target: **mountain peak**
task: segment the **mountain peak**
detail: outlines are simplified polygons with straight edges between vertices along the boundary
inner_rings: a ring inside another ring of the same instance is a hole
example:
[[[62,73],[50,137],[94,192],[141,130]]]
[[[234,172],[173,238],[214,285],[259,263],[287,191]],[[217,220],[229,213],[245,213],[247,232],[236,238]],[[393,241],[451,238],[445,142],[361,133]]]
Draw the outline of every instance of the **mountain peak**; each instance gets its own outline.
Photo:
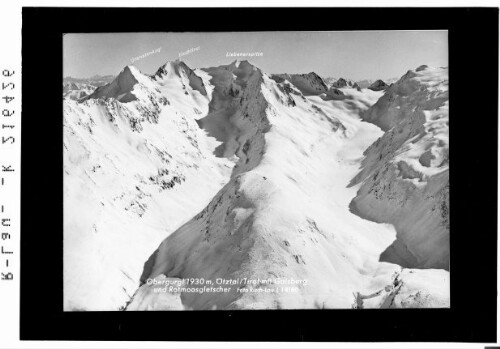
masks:
[[[203,81],[185,62],[180,60],[179,58],[174,61],[168,61],[162,65],[152,77],[154,80],[175,79],[180,79],[185,84],[189,84],[192,89],[197,91],[206,97],[207,93]]]
[[[367,88],[374,91],[378,91],[387,89],[389,86],[383,80],[379,79],[378,79]]]
[[[324,81],[319,75],[314,72],[310,72],[305,74],[275,74],[271,75],[271,78],[278,83],[280,83],[287,79],[291,83],[302,93],[306,96],[315,95],[319,95],[328,91],[328,87]]]
[[[418,72],[426,69],[429,67],[426,65],[422,65],[420,66],[415,70]]]
[[[187,73],[193,70],[184,62],[178,58],[178,59],[172,61],[168,61],[161,65],[153,76],[154,77],[159,77],[163,76],[168,75],[171,73],[178,75],[179,75],[179,69],[183,69]]]
[[[346,78],[326,80],[314,72],[269,75],[246,60],[194,71],[179,59],[163,63],[154,76],[145,75],[133,66],[125,66],[111,82],[93,92],[93,101],[76,105],[69,95],[64,99],[64,145],[65,201],[68,213],[64,237],[68,248],[65,260],[65,310],[158,310],[187,309],[198,310],[356,308],[399,307],[448,307],[448,272],[434,269],[448,266],[448,213],[448,112],[447,71],[427,69],[415,74],[414,80],[396,84],[385,93],[365,90],[358,93]],[[259,293],[257,284],[236,285],[227,292],[190,293],[182,291],[182,280],[194,276],[216,285],[218,280],[244,278],[265,280],[266,293]],[[281,291],[281,287],[293,279],[293,298]],[[427,275],[407,268],[433,268]],[[331,85],[335,82],[348,85],[342,90]],[[178,289],[174,294],[165,288],[168,284]],[[73,94],[80,100],[81,89]],[[96,273],[95,260],[101,261]]]

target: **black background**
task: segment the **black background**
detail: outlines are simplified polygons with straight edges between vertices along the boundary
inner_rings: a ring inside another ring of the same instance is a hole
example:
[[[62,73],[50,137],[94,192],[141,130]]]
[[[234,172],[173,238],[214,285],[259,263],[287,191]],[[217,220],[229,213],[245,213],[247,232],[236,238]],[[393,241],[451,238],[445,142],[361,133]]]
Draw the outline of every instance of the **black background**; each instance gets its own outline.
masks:
[[[497,8],[366,8],[362,9],[332,8],[258,9],[254,8],[186,9],[24,8],[22,35],[22,89],[21,288],[21,340],[222,340],[279,341],[406,341],[496,342],[497,248],[498,12]],[[381,30],[437,30],[449,30],[450,103],[451,257],[451,309],[225,311],[147,312],[63,312],[63,260],[62,75],[62,33],[165,31],[278,31]]]

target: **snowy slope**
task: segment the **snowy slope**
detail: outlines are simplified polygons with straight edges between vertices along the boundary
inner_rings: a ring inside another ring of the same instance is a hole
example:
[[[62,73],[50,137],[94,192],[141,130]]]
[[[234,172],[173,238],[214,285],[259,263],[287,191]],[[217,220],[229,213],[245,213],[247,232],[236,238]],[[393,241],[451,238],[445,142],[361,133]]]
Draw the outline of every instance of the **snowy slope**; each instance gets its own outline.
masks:
[[[68,99],[64,100],[64,290],[65,310],[117,310],[127,302],[137,287],[145,260],[162,240],[203,208],[228,180],[234,164],[226,159],[214,157],[213,151],[219,144],[198,127],[196,120],[208,112],[209,97],[192,88],[189,83],[189,73],[179,61],[164,67],[167,74],[151,78],[142,74],[134,67],[126,67],[115,80],[97,91],[81,103]]]
[[[354,81],[350,79],[346,79],[341,77],[342,78],[335,79],[337,78],[329,78],[325,79],[325,80],[329,86],[337,88],[354,88],[359,90],[360,88],[358,84]]]
[[[99,76],[101,75],[95,75],[89,78],[79,78],[67,77],[63,78],[63,82],[64,84],[69,83],[85,84],[93,86],[94,88],[97,87],[105,85],[111,83],[115,78],[115,76],[111,75]]]
[[[382,92],[347,89],[343,100],[324,100],[324,88],[319,77],[270,76],[245,61],[204,70],[213,89],[207,115],[197,121],[201,128],[222,143],[214,152],[218,157],[237,161],[229,181],[198,214],[165,239],[147,261],[141,279],[142,285],[128,304],[127,310],[195,309],[242,309],[392,307],[440,307],[449,305],[448,272],[440,270],[408,270],[394,264],[379,262],[379,256],[397,238],[393,225],[376,223],[362,218],[350,211],[349,204],[356,195],[361,184],[347,186],[359,171],[364,150],[384,134],[375,124],[364,122],[358,117],[382,96]],[[187,278],[201,279],[219,287],[219,280],[237,280],[237,285],[226,285],[228,292],[155,292],[160,286],[149,283],[167,280],[181,284]],[[303,281],[291,290],[283,290],[283,281]],[[374,292],[379,294],[364,301],[365,294]],[[255,280],[243,284],[240,280]]]
[[[68,98],[74,100],[79,100],[89,95],[94,92],[96,88],[107,84],[113,81],[115,77],[110,75],[102,76],[96,75],[90,78],[82,78],[84,79],[68,77],[63,78],[63,98]]]
[[[409,71],[401,79],[386,90],[384,95],[369,110],[362,114],[363,119],[381,127],[386,133],[365,151],[362,170],[353,180],[352,184],[362,184],[356,197],[351,204],[351,209],[362,217],[375,221],[393,224],[398,232],[398,238],[382,255],[381,259],[407,267],[430,268],[449,268],[449,173],[448,154],[449,150],[448,111],[448,70],[444,68],[432,68],[422,66],[413,71]]]

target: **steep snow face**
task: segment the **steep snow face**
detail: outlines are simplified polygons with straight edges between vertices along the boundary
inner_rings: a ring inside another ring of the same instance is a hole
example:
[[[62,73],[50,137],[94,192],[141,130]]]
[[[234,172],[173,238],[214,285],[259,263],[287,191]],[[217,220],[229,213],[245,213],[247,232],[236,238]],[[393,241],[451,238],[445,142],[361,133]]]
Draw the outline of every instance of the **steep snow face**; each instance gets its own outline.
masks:
[[[362,89],[368,88],[374,81],[375,80],[368,79],[364,79],[366,80],[362,80],[356,81],[356,84]]]
[[[127,302],[137,288],[145,260],[164,238],[202,209],[229,179],[234,164],[226,159],[214,156],[213,151],[220,144],[197,126],[196,119],[208,112],[209,96],[194,88],[186,81],[200,81],[177,61],[176,67],[178,74],[153,79],[142,74],[135,67],[126,67],[114,81],[95,92],[91,97],[80,103],[69,99],[64,101],[64,310],[117,310]]]
[[[303,95],[307,96],[314,95],[318,95],[322,93],[326,93],[328,91],[328,87],[320,76],[313,72],[306,74],[276,74],[271,77],[278,83],[286,80],[293,84],[296,88],[300,90]]]
[[[173,280],[180,283],[188,279],[203,280],[202,284],[187,284],[192,288],[203,286],[227,288],[226,292],[181,292],[180,299],[184,309],[257,309],[344,308],[359,307],[357,299],[383,285],[386,294],[378,293],[383,298],[391,297],[397,301],[364,302],[360,307],[380,307],[385,304],[402,307],[448,305],[446,271],[437,288],[440,293],[435,297],[420,270],[407,271],[396,265],[379,262],[379,255],[395,240],[396,232],[392,226],[365,220],[349,211],[349,205],[359,187],[346,187],[358,171],[363,151],[383,133],[377,126],[360,120],[357,114],[364,111],[380,97],[381,92],[349,90],[347,100],[324,100],[320,95],[304,96],[299,87],[288,80],[273,79],[246,61],[220,67],[204,69],[213,88],[207,116],[198,121],[201,127],[223,144],[215,151],[218,157],[236,161],[230,180],[197,215],[165,239],[147,261],[141,279],[142,285],[131,300],[127,310],[178,309],[178,291],[154,291],[161,287],[150,283],[156,280]],[[425,302],[415,296],[418,289],[424,289]],[[395,272],[399,273],[398,282],[394,287]],[[220,284],[223,280],[237,284]],[[241,279],[255,281],[241,283]]]
[[[379,91],[387,89],[389,86],[384,81],[379,79],[380,80],[377,80],[368,86],[368,89],[375,91]]]
[[[351,203],[351,209],[362,217],[378,222],[392,223],[397,231],[397,240],[381,255],[381,260],[399,264],[404,267],[425,268],[449,268],[449,172],[448,153],[449,149],[448,112],[448,70],[444,68],[433,69],[423,65],[414,71],[410,71],[388,89],[375,105],[362,115],[365,120],[380,126],[387,132],[365,151],[362,170],[352,181],[352,185],[362,183],[357,195]]]

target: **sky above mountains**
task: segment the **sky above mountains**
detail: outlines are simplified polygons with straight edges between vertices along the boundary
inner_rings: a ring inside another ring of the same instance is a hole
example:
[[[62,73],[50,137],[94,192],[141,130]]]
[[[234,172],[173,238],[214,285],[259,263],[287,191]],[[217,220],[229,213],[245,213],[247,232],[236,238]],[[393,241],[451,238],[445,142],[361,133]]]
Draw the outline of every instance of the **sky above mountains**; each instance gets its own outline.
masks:
[[[307,73],[313,71],[323,77],[344,77],[356,80],[399,77],[409,70],[424,64],[430,66],[448,66],[448,31],[366,31],[364,32],[256,32],[234,33],[130,33],[66,34],[63,39],[63,75],[82,78],[98,75],[118,74],[124,66],[132,64],[145,74],[152,74],[166,61],[180,59],[193,69],[228,64],[236,59],[247,60],[269,73]],[[258,55],[234,57],[232,53],[258,53]]]

